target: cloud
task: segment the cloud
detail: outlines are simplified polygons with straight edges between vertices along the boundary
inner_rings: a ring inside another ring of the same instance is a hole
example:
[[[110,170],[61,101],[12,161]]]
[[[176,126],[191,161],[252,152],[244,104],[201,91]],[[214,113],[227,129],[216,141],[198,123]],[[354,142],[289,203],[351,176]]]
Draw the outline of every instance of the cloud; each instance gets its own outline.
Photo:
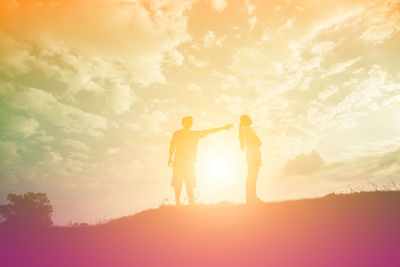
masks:
[[[195,83],[190,83],[192,84],[189,84],[187,88],[188,88],[189,91],[197,91],[197,92],[201,90],[199,89],[201,89],[199,85]]]
[[[238,96],[230,96],[225,94],[221,94],[218,98],[215,99],[215,103],[219,105],[222,104],[226,105],[227,109],[230,111],[234,114],[242,114],[246,108],[246,101],[242,98]]]
[[[155,110],[153,111],[149,112],[140,115],[139,120],[141,124],[142,134],[146,136],[147,135],[151,134],[160,135],[169,135],[169,134],[161,125],[169,120],[169,112],[164,112],[159,110]]]
[[[13,142],[9,141],[0,141],[0,158],[1,158],[3,163],[7,161],[14,163],[11,161],[17,157],[18,157],[18,150],[19,148],[17,144]]]
[[[205,34],[204,39],[204,47],[209,47],[213,45],[214,45],[215,41],[216,41],[216,37],[214,33],[215,32],[209,31]]]
[[[255,11],[256,7],[250,0],[245,0],[245,5],[247,9],[249,15],[253,15],[251,14]]]
[[[225,9],[227,5],[227,1],[225,0],[211,0],[211,4],[213,7],[214,8],[219,12],[221,12]]]
[[[192,55],[190,55],[186,58],[188,58],[188,61],[196,67],[199,68],[204,68],[208,66],[208,62],[205,60],[203,60],[199,59]]]
[[[61,144],[64,146],[70,149],[82,152],[88,152],[90,151],[90,147],[86,144],[77,140],[67,139],[66,139],[61,142]]]
[[[324,101],[333,95],[337,93],[338,93],[339,90],[337,86],[331,86],[333,85],[329,86],[326,90],[322,91],[318,94],[318,98],[322,101]]]
[[[378,44],[383,43],[387,39],[391,38],[392,36],[400,31],[400,20],[399,3],[396,1],[388,1],[383,4],[378,6],[374,6],[374,9],[369,9],[366,15],[370,18],[367,22],[368,25],[363,33],[361,34],[360,39],[371,43]]]
[[[273,189],[279,192],[283,190],[292,192],[293,197],[305,197],[311,194],[323,195],[334,192],[345,192],[363,190],[375,190],[379,189],[383,190],[389,188],[393,189],[393,183],[398,183],[397,177],[400,170],[400,166],[399,162],[400,156],[400,151],[397,143],[397,149],[393,147],[378,153],[369,153],[352,157],[331,163],[325,163],[317,168],[313,168],[312,172],[305,173],[301,171],[284,174],[283,179],[278,179],[273,183],[277,186]],[[309,158],[307,162],[306,157],[297,163],[301,164],[305,164],[313,162]],[[315,163],[318,167],[318,157],[315,157]]]
[[[182,66],[184,61],[184,56],[176,49],[172,49],[174,50],[169,51],[166,53],[164,62],[168,65],[173,66]]]
[[[221,89],[224,90],[239,88],[240,83],[239,78],[234,75],[230,74],[223,74],[218,72],[214,72],[214,76],[215,76],[222,79],[221,85]]]
[[[101,116],[85,112],[72,106],[60,102],[53,94],[34,88],[26,88],[14,91],[3,96],[3,101],[11,108],[20,112],[25,112],[31,116],[34,116],[45,120],[58,127],[66,133],[79,133],[86,134],[91,136],[98,137],[102,135],[102,131],[107,128],[107,120]]]
[[[122,150],[119,148],[109,148],[108,150],[107,148],[106,154],[109,155],[113,155],[118,153]]]
[[[288,160],[284,166],[284,173],[287,175],[304,175],[312,173],[317,172],[323,168],[325,163],[324,162],[324,161],[318,152],[314,150],[309,155],[303,154],[296,156],[294,159]]]
[[[257,17],[255,16],[253,16],[249,18],[248,21],[249,25],[251,30],[254,29],[255,26],[257,22]]]
[[[37,132],[40,126],[39,122],[32,118],[22,116],[18,115],[12,115],[7,117],[7,119],[3,118],[0,119],[1,123],[0,130],[0,135],[4,138],[19,138],[17,137],[27,138],[31,136]]]
[[[325,73],[324,72],[323,77],[340,73],[345,71],[355,63],[359,61],[362,57],[360,55],[359,57],[343,62],[337,63],[331,66],[329,70]]]
[[[285,23],[285,24],[277,29],[277,32],[281,33],[285,31],[289,30],[293,27],[294,23],[296,20],[296,18],[289,18]]]
[[[125,66],[131,74],[134,81],[146,85],[155,82],[165,82],[161,68],[165,55],[172,53],[179,44],[188,40],[189,36],[186,32],[186,21],[185,10],[191,6],[191,1],[186,1],[179,4],[165,1],[149,1],[148,6],[141,2],[121,1],[120,2],[91,0],[83,2],[79,1],[27,1],[12,5],[3,2],[0,7],[2,11],[0,21],[5,31],[13,35],[4,41],[4,33],[1,38],[4,52],[14,51],[8,65],[21,68],[23,61],[18,58],[26,58],[31,52],[30,47],[41,46],[42,50],[46,50],[46,44],[65,47],[72,50],[76,54],[84,55],[89,58],[117,61]]]
[[[29,53],[24,46],[24,45],[15,40],[12,36],[8,35],[1,27],[0,30],[0,71],[13,75],[21,73],[27,72],[30,68],[29,62],[32,56]]]
[[[116,114],[118,115],[130,110],[131,106],[137,99],[136,95],[134,94],[132,89],[127,85],[122,83],[123,84],[116,84],[116,86],[112,89],[113,93],[111,95],[110,99],[110,103],[111,107]]]
[[[312,53],[316,55],[325,55],[334,49],[340,43],[338,43],[331,41],[321,41],[323,42],[315,43],[313,44],[311,50]]]
[[[47,149],[46,149],[45,153],[42,154],[42,158],[38,163],[38,165],[40,165],[43,167],[48,169],[56,166],[63,162],[63,157],[57,152],[53,151],[49,148]]]
[[[220,46],[222,45],[222,41],[226,38],[225,37],[217,38],[214,32],[212,31],[207,31],[207,32],[204,37],[204,47],[208,48],[209,47],[216,46]]]

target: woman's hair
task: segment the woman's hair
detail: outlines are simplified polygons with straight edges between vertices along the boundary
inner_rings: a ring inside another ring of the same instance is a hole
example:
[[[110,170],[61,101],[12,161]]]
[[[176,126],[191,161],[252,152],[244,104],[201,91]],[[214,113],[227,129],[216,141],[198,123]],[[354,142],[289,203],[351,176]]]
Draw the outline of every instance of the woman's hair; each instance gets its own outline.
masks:
[[[239,132],[239,138],[241,150],[243,151],[245,150],[244,133],[244,127],[250,126],[252,124],[252,120],[251,119],[248,115],[245,114],[240,117]]]

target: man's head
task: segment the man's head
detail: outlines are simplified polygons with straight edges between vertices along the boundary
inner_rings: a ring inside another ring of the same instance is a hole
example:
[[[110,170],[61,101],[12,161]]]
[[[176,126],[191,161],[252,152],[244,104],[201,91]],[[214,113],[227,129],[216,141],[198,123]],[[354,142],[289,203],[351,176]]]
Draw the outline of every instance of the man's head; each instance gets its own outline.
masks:
[[[193,120],[192,116],[187,116],[183,118],[182,121],[182,125],[185,129],[189,129],[191,128],[193,124]]]

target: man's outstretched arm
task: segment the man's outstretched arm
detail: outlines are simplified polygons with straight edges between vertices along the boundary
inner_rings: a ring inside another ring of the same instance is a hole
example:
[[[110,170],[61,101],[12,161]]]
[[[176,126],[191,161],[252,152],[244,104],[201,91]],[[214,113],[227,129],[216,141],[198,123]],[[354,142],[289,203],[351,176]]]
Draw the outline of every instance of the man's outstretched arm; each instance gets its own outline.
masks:
[[[221,127],[215,128],[213,128],[205,130],[198,131],[202,137],[204,137],[209,134],[214,133],[216,133],[223,130],[231,129],[233,126],[233,124],[228,124],[226,125]]]

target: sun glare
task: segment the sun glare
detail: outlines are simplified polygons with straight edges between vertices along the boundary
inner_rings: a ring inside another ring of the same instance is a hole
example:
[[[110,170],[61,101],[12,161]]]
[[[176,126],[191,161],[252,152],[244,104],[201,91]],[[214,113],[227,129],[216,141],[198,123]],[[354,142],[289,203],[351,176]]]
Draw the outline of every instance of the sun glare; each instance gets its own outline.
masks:
[[[235,143],[229,144],[222,144],[217,141],[212,140],[212,141],[203,143],[204,145],[200,150],[198,161],[196,167],[200,193],[204,202],[211,203],[226,200],[232,200],[240,198],[240,194],[242,187],[245,175],[244,171],[245,165],[242,161],[240,156],[242,156],[235,146]]]
[[[212,177],[213,177],[219,180],[228,177],[230,170],[228,162],[225,159],[216,157],[217,158],[214,158],[210,159],[206,166],[208,174]]]

